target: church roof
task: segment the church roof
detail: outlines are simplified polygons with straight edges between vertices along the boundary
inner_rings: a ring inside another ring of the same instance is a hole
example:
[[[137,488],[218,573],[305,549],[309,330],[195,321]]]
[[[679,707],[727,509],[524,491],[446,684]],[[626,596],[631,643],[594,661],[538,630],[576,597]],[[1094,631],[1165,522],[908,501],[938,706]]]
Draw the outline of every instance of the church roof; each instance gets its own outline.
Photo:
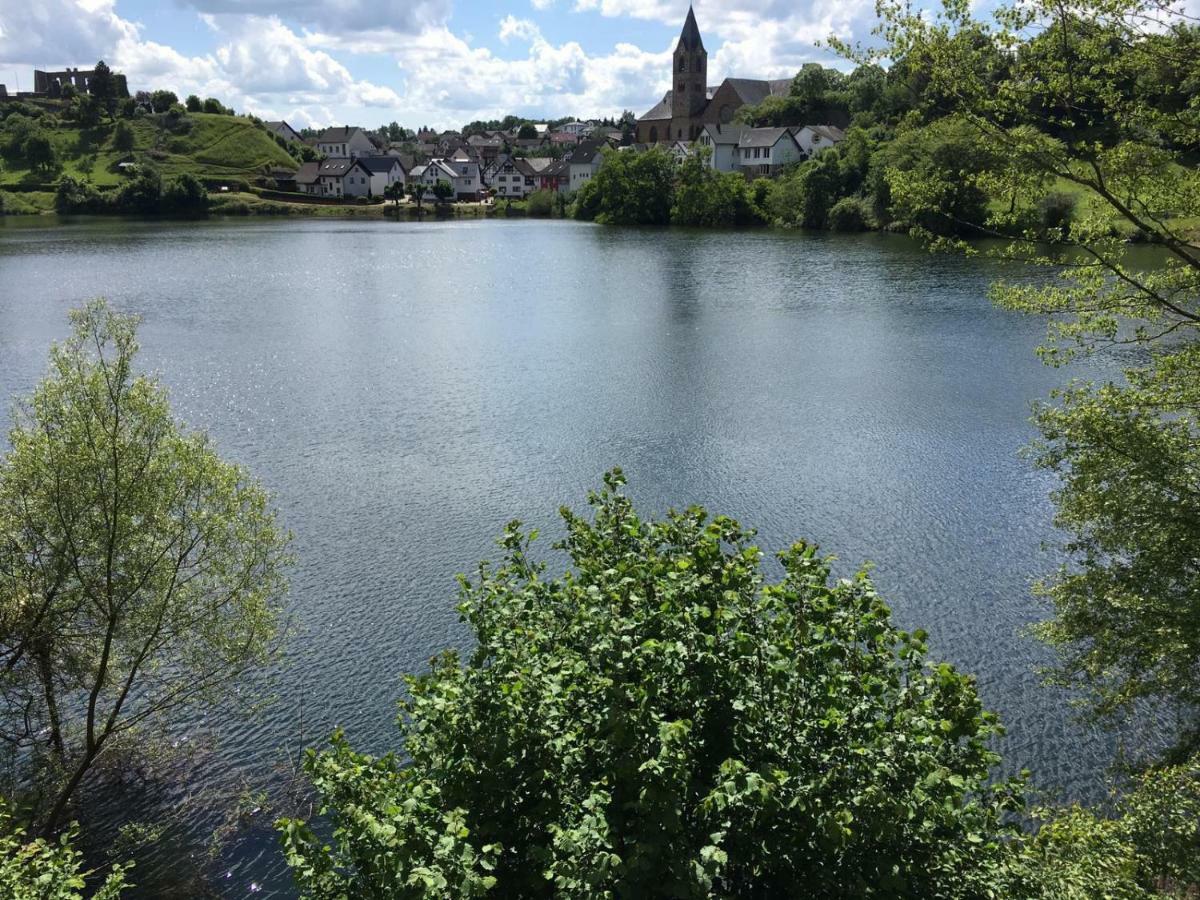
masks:
[[[678,47],[691,51],[704,49],[700,33],[692,7],[689,4],[689,9],[679,40]]]
[[[739,78],[729,78],[725,81],[730,85],[745,105],[756,105],[762,102],[766,97],[774,95],[786,95],[790,89],[791,79],[766,80]]]
[[[639,121],[649,121],[670,119],[672,116],[672,91],[668,91],[664,96],[663,99],[644,115],[640,117]]]

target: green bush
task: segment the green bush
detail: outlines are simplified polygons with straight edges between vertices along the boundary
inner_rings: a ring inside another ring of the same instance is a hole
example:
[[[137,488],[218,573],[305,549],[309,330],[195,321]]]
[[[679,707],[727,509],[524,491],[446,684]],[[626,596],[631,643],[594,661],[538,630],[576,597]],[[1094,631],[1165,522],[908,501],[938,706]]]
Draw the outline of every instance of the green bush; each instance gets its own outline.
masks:
[[[527,200],[526,207],[527,216],[535,217],[549,217],[553,215],[554,201],[554,193],[548,190],[539,190],[530,195]]]
[[[503,537],[504,562],[462,582],[461,614],[478,642],[464,660],[452,651],[434,659],[429,674],[409,679],[397,754],[375,759],[356,753],[339,733],[328,750],[308,754],[306,765],[333,830],[320,838],[301,821],[281,822],[289,861],[305,896],[440,897],[500,896],[761,897],[860,896],[869,891],[916,897],[972,896],[1016,830],[1001,820],[1017,803],[1012,784],[992,782],[997,756],[987,745],[999,725],[980,705],[973,679],[927,657],[923,634],[899,631],[866,574],[836,580],[814,547],[801,543],[782,553],[783,579],[769,584],[761,571],[762,554],[737,522],[693,508],[660,521],[642,521],[619,490],[624,480],[614,471],[592,501],[594,522],[564,511],[571,573],[554,579],[530,556],[528,535],[514,522]]]
[[[830,209],[827,220],[828,227],[833,231],[846,232],[859,232],[871,229],[871,216],[867,203],[863,199],[855,197],[847,197],[840,200]]]
[[[7,900],[83,900],[87,877],[95,874],[82,869],[82,855],[72,846],[79,830],[74,826],[68,829],[55,841],[40,839],[30,841],[22,828],[15,827],[4,802],[0,798],[0,895]],[[125,876],[128,866],[115,866],[109,874],[85,895],[94,900],[115,900],[126,886]]]

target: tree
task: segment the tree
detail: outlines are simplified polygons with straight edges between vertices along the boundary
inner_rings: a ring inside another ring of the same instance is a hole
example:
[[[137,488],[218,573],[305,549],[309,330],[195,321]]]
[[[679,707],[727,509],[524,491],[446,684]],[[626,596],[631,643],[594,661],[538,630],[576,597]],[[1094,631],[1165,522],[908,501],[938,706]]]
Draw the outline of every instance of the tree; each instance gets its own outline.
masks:
[[[418,214],[419,216],[422,212],[423,199],[428,189],[425,184],[418,182],[413,184],[410,190],[411,195],[416,202]]]
[[[14,762],[22,766],[17,783],[34,786],[25,797],[31,819],[48,838],[65,823],[68,811],[98,760],[118,744],[130,748],[181,715],[231,700],[248,674],[271,659],[277,644],[279,607],[286,588],[287,541],[264,492],[242,469],[220,459],[203,433],[185,433],[171,416],[165,389],[156,380],[135,372],[136,320],[96,300],[72,314],[73,336],[51,349],[51,372],[16,414],[0,472],[0,726]]]
[[[53,170],[57,162],[57,152],[48,135],[40,129],[35,129],[25,140],[23,146],[23,152],[26,161],[33,170],[45,173]]]
[[[111,114],[118,98],[118,91],[115,77],[104,61],[100,60],[96,64],[92,75],[88,82],[88,92],[96,101],[102,109]]]
[[[453,185],[443,179],[439,179],[432,189],[432,193],[439,204],[449,203],[454,197],[454,189]]]
[[[223,104],[215,98],[209,97],[204,100],[203,105],[203,112],[214,114],[225,114],[227,111]]]
[[[679,167],[671,216],[672,224],[709,227],[731,227],[763,224],[763,213],[754,203],[747,180],[739,173],[717,171],[708,164],[709,152],[705,149],[688,156]]]
[[[673,157],[659,146],[643,152],[603,150],[603,161],[595,175],[587,181],[579,191],[576,200],[576,217],[584,219],[592,219],[603,224],[669,225],[674,197],[675,165]]]
[[[520,126],[516,137],[520,140],[533,140],[537,138],[538,134],[537,130],[532,123],[525,123]]]
[[[167,90],[155,90],[150,96],[151,107],[155,113],[165,113],[178,103],[178,98],[174,92]]]
[[[82,871],[81,855],[73,846],[78,828],[69,828],[55,842],[44,839],[28,840],[24,829],[14,826],[4,801],[0,798],[0,895],[11,900],[83,900],[86,880],[89,876],[95,878],[95,872]],[[126,885],[125,876],[128,866],[115,866],[89,896],[94,900],[116,900]]]
[[[400,182],[394,182],[385,187],[384,192],[384,197],[394,201],[396,208],[397,218],[399,218],[399,211],[401,202],[404,196],[404,185]]]
[[[997,757],[986,745],[999,726],[981,708],[972,678],[927,658],[923,634],[899,632],[865,573],[837,581],[815,547],[800,543],[781,554],[783,580],[767,584],[750,534],[732,520],[695,509],[644,522],[621,491],[619,470],[591,500],[594,522],[563,510],[571,572],[552,579],[530,553],[530,535],[513,522],[502,539],[503,563],[462,581],[460,613],[478,642],[465,659],[450,651],[434,659],[430,673],[408,679],[400,751],[376,760],[356,753],[339,733],[328,750],[309,753],[306,764],[332,826],[332,842],[297,821],[281,822],[287,853],[302,892],[311,897],[526,896],[798,897],[820,884],[822,896],[860,896],[869,888],[904,896],[971,896],[1002,860],[1015,827],[1001,820],[1018,802],[1014,783],[989,783]]]
[[[1043,437],[1034,450],[1038,464],[1059,475],[1056,523],[1066,531],[1069,562],[1039,585],[1056,612],[1038,631],[1061,654],[1055,680],[1082,689],[1096,715],[1106,719],[1160,701],[1177,713],[1176,754],[1200,747],[1200,573],[1195,549],[1200,543],[1200,233],[1185,218],[1200,215],[1200,175],[1190,155],[1200,143],[1200,124],[1193,98],[1200,78],[1197,29],[1171,6],[1140,0],[1089,0],[1072,6],[1036,0],[998,9],[990,23],[975,21],[967,4],[949,3],[937,17],[925,17],[894,2],[883,5],[881,54],[904,61],[929,83],[923,115],[952,114],[993,151],[985,174],[988,193],[1009,201],[991,208],[985,226],[1017,237],[1000,252],[1042,267],[1059,266],[1062,278],[1050,283],[1024,280],[995,286],[994,299],[1009,308],[1052,317],[1044,358],[1063,365],[1074,356],[1126,345],[1124,377],[1100,383],[1075,380],[1035,413]],[[1058,227],[1043,228],[1035,212],[1047,193],[1065,189],[1081,197],[1080,214]],[[942,193],[916,175],[904,187],[903,203],[942,215]],[[1127,253],[1126,237],[1155,243],[1162,251],[1150,264]],[[1006,60],[1004,77],[996,78],[998,55]]]
[[[196,94],[190,94],[185,101],[185,107],[188,112],[196,113],[202,111],[202,101]]]
[[[115,149],[123,151],[129,151],[133,149],[135,145],[135,136],[132,128],[127,121],[119,121],[114,129],[113,138],[113,145]]]

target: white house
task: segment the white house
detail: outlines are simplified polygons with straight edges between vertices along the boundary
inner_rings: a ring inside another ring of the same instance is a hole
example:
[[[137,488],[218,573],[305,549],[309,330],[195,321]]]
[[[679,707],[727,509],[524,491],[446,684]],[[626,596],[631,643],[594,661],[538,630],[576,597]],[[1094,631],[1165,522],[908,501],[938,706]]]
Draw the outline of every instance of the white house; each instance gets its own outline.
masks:
[[[749,128],[744,131],[737,145],[738,165],[742,172],[749,176],[763,176],[776,174],[783,166],[800,161],[806,156],[790,128],[779,127],[777,128]]]
[[[579,121],[573,121],[561,125],[557,128],[557,132],[568,134],[580,137],[590,132],[593,126],[588,123]]]
[[[303,138],[285,121],[264,121],[263,126],[269,131],[290,142],[302,142]]]
[[[377,152],[373,143],[360,128],[346,126],[327,128],[319,134],[316,140],[316,150],[327,157],[344,158],[373,155]]]
[[[399,182],[402,186],[405,182],[405,171],[399,158],[395,156],[384,156],[380,157],[359,157],[358,162],[370,172],[369,187],[371,196],[376,197],[384,196],[385,191],[390,185]]]
[[[739,171],[739,162],[738,145],[745,127],[740,125],[707,124],[697,138],[697,143],[711,151],[708,161],[709,166],[719,171],[726,172]]]
[[[343,158],[330,158],[321,161],[318,171],[318,193],[323,196],[332,197],[365,197],[370,195],[370,183],[371,173],[359,159]]]
[[[460,149],[447,159],[439,160],[443,165],[449,168],[453,176],[452,181],[457,199],[465,200],[476,200],[483,185],[479,162],[464,150]]]
[[[465,159],[435,159],[429,162],[417,177],[417,166],[410,174],[410,184],[418,180],[429,188],[432,195],[432,189],[440,180],[449,183],[454,189],[454,198],[462,200],[476,200],[481,187],[478,164],[471,160]]]
[[[581,144],[571,153],[568,159],[569,175],[567,185],[567,189],[572,192],[577,191],[597,173],[603,160],[599,145],[589,141]]]
[[[831,125],[807,125],[792,129],[797,143],[806,156],[810,157],[823,150],[844,140],[845,134],[841,129]]]
[[[317,195],[321,194],[320,173],[320,163],[313,161],[302,163],[295,177],[296,191],[303,193]]]
[[[542,182],[540,176],[553,160],[546,158],[514,158],[505,155],[498,160],[498,165],[493,169],[489,183],[497,198],[521,198],[540,189]]]
[[[693,153],[693,147],[688,143],[677,140],[667,148],[668,152],[673,158],[676,165],[682,164],[685,159]]]

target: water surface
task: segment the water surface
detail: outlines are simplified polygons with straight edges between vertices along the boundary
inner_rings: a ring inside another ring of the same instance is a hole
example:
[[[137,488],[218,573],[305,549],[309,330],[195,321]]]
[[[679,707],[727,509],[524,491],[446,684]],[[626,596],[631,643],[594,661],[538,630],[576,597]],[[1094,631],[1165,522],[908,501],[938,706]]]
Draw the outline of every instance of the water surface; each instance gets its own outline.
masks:
[[[1032,668],[1047,656],[1018,630],[1044,613],[1029,595],[1030,578],[1054,565],[1048,477],[1017,456],[1032,435],[1029,406],[1065,377],[1033,357],[1045,323],[992,308],[984,290],[1002,271],[990,264],[927,254],[905,238],[742,232],[643,231],[558,222],[359,223],[338,221],[163,223],[0,220],[0,399],[28,393],[45,370],[48,345],[67,334],[66,311],[97,295],[142,316],[143,364],[161,373],[181,417],[211,432],[223,454],[247,465],[276,495],[299,554],[290,606],[300,630],[275,685],[281,699],[251,721],[223,723],[224,751],[200,776],[213,784],[259,779],[301,727],[309,740],[340,723],[359,747],[379,752],[395,746],[394,709],[401,674],[422,669],[433,652],[467,641],[456,617],[454,575],[493,553],[492,541],[513,517],[556,535],[556,511],[563,502],[579,507],[607,468],[622,465],[637,503],[648,513],[697,502],[758,528],[762,547],[773,552],[804,536],[852,567],[867,559],[903,626],[927,628],[934,652],[977,674],[984,700],[1010,727],[1001,748],[1015,767],[1034,767],[1040,783],[1079,797],[1094,793],[1110,750],[1105,737],[1073,727],[1065,698],[1039,686]],[[287,892],[273,838],[261,832],[241,840],[216,865],[221,893],[242,897],[253,884]]]

